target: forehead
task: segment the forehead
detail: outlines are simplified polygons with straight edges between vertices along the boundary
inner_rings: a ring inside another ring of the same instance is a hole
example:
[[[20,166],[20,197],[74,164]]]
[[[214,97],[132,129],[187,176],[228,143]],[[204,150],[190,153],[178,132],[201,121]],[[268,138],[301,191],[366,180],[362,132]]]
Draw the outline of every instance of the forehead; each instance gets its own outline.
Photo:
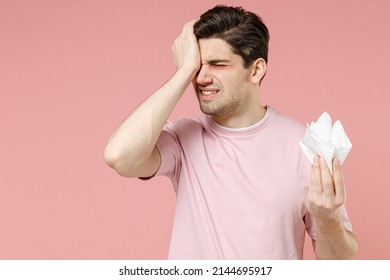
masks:
[[[231,47],[228,43],[221,39],[217,38],[210,38],[208,39],[201,39],[198,41],[200,50],[201,58],[202,62],[205,62],[215,60],[228,60],[233,62],[235,61],[239,61],[243,58],[233,52]]]

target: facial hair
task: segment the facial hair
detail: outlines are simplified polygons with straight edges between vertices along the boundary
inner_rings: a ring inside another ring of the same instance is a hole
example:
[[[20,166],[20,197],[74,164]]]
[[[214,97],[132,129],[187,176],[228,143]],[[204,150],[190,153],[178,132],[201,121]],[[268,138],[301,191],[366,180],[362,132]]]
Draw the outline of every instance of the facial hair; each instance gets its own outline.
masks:
[[[199,95],[199,88],[197,95],[200,108],[203,113],[208,115],[217,116],[225,116],[241,114],[245,111],[246,105],[248,101],[247,97],[246,97],[243,89],[239,87],[233,88],[234,94],[230,94],[224,91],[224,87],[220,84],[214,84],[209,87],[219,90],[217,98],[214,100],[200,100]]]

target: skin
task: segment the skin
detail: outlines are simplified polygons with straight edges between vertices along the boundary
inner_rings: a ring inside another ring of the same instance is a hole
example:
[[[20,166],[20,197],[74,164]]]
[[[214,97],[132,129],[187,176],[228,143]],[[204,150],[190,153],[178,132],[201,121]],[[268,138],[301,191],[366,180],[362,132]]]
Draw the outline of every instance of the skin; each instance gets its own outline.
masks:
[[[259,79],[265,74],[266,65],[263,59],[256,60],[247,70],[243,65],[243,59],[238,55],[233,53],[228,44],[224,41],[220,39],[201,39],[199,42],[201,57],[201,67],[196,77],[193,81],[194,89],[199,102],[200,107],[203,113],[211,115],[215,121],[221,125],[233,128],[245,127],[253,124],[259,121],[265,115],[265,110],[258,100],[258,85]],[[216,94],[208,95],[203,95],[202,90],[206,90],[216,91]]]
[[[156,173],[160,165],[161,157],[155,145],[159,135],[169,116],[186,89],[192,82],[201,110],[205,113],[211,115],[216,122],[225,127],[234,128],[246,127],[256,123],[262,119],[266,110],[258,98],[260,82],[266,71],[266,62],[260,58],[255,61],[246,69],[243,65],[243,61],[241,57],[233,53],[229,45],[221,39],[202,39],[198,42],[193,32],[193,26],[196,19],[184,25],[182,32],[175,41],[172,49],[177,71],[163,86],[151,95],[132,112],[117,128],[110,137],[106,146],[104,156],[107,163],[121,175],[127,177],[150,177]],[[344,229],[339,212],[340,207],[345,203],[345,190],[341,166],[337,158],[333,162],[333,177],[330,173],[323,159],[316,157],[312,170],[310,185],[306,201],[308,211],[312,214],[315,224],[317,237],[313,244],[317,259],[350,259],[356,256],[358,248],[357,242],[353,234]],[[217,93],[212,95],[204,95],[201,91],[212,91]]]
[[[333,177],[324,159],[316,155],[314,161],[310,181],[309,189],[306,200],[306,205],[314,220],[317,236],[315,242],[313,239],[313,248],[318,259],[352,259],[356,257],[358,250],[358,243],[353,234],[344,228],[339,211],[340,207],[345,204],[346,198],[345,188],[342,169],[340,162],[336,157],[333,161]]]

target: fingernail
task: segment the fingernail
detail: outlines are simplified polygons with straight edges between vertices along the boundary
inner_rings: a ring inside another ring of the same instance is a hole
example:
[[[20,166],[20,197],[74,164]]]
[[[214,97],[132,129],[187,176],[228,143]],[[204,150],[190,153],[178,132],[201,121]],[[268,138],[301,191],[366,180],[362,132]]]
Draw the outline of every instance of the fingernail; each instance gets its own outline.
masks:
[[[335,166],[340,166],[341,164],[339,159],[338,158],[334,158],[334,160],[333,161]]]

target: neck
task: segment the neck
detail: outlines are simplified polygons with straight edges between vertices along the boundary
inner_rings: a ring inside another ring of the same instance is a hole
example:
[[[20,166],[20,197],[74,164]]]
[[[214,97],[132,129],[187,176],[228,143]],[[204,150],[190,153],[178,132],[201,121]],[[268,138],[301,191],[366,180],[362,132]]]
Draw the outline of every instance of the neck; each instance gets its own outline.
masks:
[[[216,115],[212,116],[213,120],[218,124],[225,127],[230,128],[243,128],[251,126],[257,123],[265,116],[267,108],[262,105],[258,102],[253,107],[253,109],[249,110],[248,111],[238,115],[226,115],[218,116]]]

